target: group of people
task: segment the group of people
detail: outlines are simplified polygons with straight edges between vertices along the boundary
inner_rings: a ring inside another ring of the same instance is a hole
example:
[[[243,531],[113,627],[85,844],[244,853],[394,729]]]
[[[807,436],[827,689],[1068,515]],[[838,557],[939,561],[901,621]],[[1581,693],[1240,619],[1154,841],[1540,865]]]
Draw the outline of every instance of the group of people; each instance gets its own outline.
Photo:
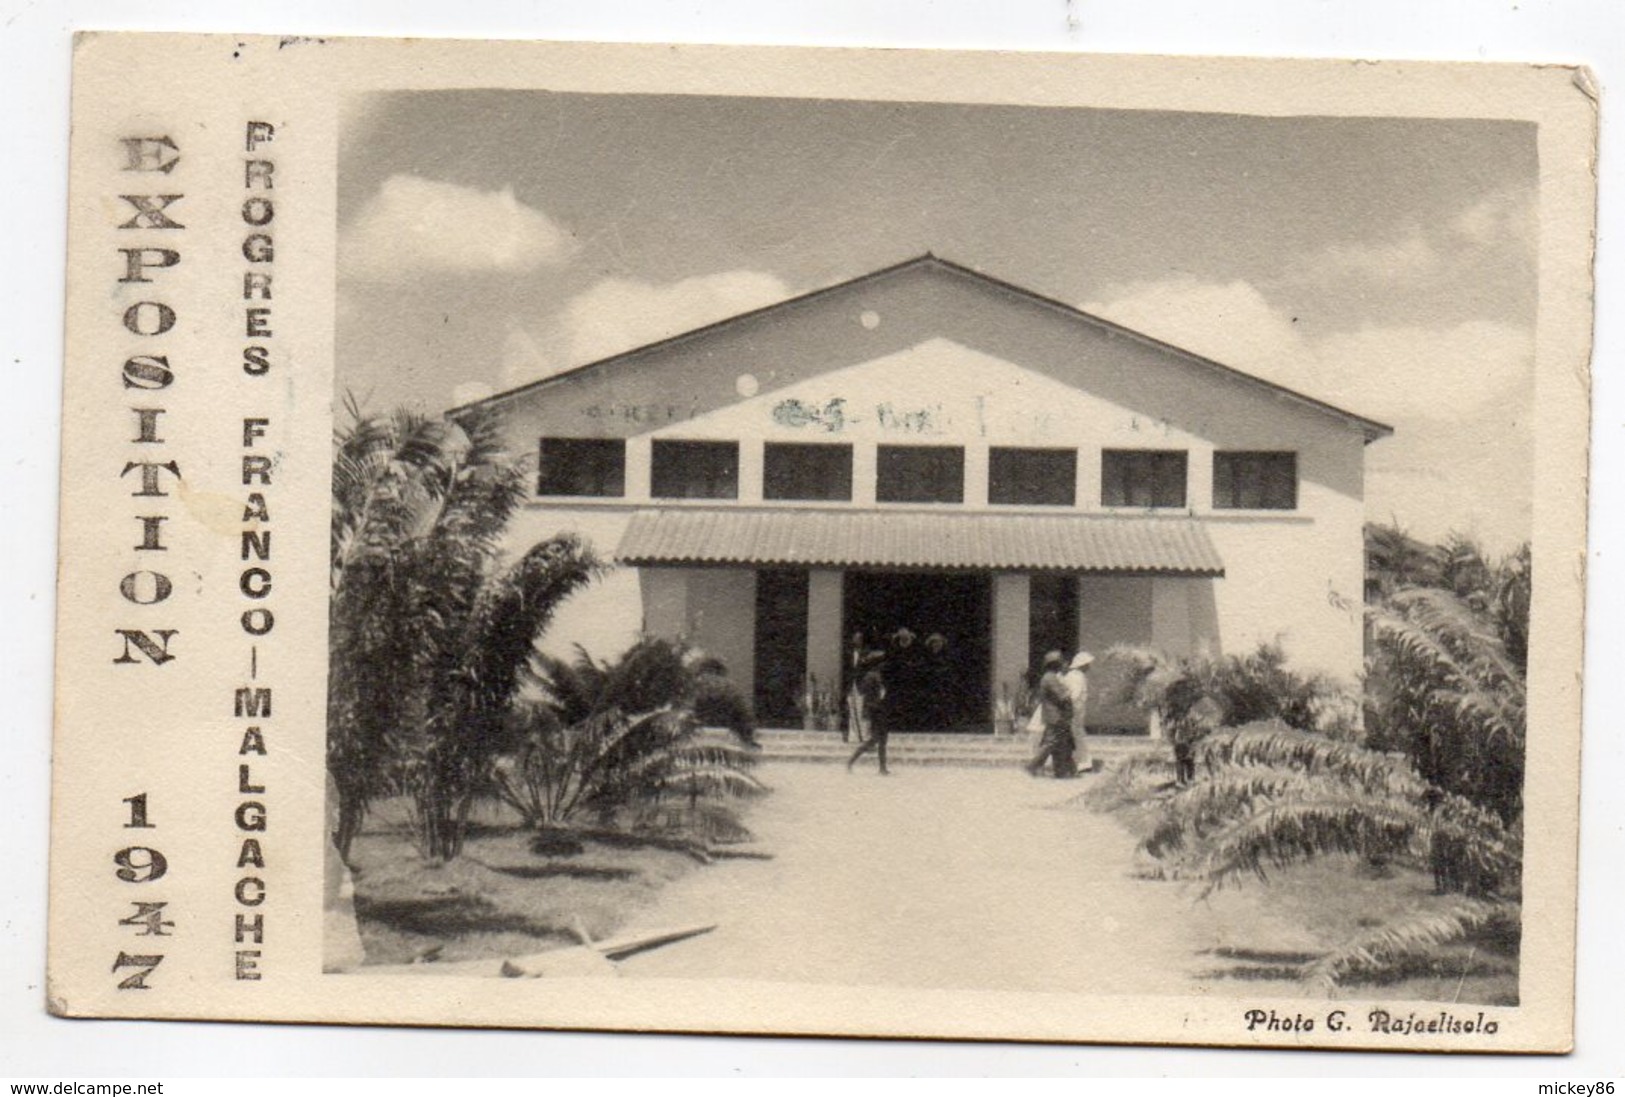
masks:
[[[1068,662],[1060,651],[1050,651],[1044,656],[1042,673],[1037,690],[1037,703],[1028,729],[1042,734],[1037,751],[1025,767],[1032,776],[1040,775],[1048,763],[1055,778],[1067,779],[1092,770],[1093,763],[1088,750],[1086,728],[1089,671],[1095,657],[1087,651],[1080,651]]]
[[[1036,753],[1025,768],[1036,777],[1049,765],[1055,778],[1073,778],[1094,768],[1087,746],[1086,727],[1089,670],[1095,659],[1091,653],[1081,650],[1068,662],[1059,650],[1046,653],[1037,690],[1037,703],[1029,728],[1042,736]],[[849,653],[846,739],[856,738],[858,744],[846,762],[849,773],[866,753],[876,752],[881,775],[889,775],[887,752],[886,687],[883,670],[885,651],[867,649],[861,634],[856,634]]]

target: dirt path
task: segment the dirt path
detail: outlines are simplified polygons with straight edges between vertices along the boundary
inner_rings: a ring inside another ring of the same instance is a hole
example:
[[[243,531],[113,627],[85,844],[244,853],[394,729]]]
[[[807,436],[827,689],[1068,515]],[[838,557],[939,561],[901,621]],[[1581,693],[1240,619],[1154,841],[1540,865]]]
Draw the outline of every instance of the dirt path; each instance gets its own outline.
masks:
[[[1286,949],[1302,946],[1301,933],[1261,918],[1257,904],[1197,903],[1178,885],[1132,878],[1133,839],[1108,817],[1065,805],[1091,777],[1072,782],[1030,779],[1019,771],[905,768],[882,780],[871,769],[848,776],[839,766],[779,764],[761,772],[775,792],[751,810],[750,825],[774,859],[726,861],[676,882],[627,930],[699,922],[719,923],[711,935],[634,957],[623,966],[624,977],[728,977],[825,983],[1129,993],[1187,993],[1219,964],[1203,951],[1223,946]]]

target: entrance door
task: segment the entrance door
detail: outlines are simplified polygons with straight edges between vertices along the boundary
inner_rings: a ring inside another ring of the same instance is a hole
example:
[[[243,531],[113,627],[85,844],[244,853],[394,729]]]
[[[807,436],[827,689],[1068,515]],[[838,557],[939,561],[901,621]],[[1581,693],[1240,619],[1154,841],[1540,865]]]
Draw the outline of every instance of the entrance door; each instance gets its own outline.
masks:
[[[887,688],[886,717],[891,730],[910,731],[986,733],[991,725],[991,576],[977,573],[847,572],[844,585],[844,617],[847,633],[862,632],[867,647],[887,652],[882,669]]]

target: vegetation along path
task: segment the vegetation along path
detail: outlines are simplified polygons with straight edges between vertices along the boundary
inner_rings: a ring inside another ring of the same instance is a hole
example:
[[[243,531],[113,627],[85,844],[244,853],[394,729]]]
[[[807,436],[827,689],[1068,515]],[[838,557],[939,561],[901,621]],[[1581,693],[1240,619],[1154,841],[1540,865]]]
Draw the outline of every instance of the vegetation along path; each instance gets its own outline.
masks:
[[[638,956],[623,967],[625,977],[736,978],[917,987],[1064,990],[1092,993],[1185,993],[1225,964],[1215,949],[1262,955],[1312,947],[1302,929],[1274,920],[1253,895],[1230,892],[1201,903],[1182,885],[1134,878],[1134,838],[1109,816],[1089,811],[1075,800],[1099,774],[1067,782],[1030,778],[1020,771],[901,767],[885,779],[868,769],[848,775],[840,766],[793,764],[764,765],[760,775],[775,791],[752,807],[747,820],[771,860],[729,859],[674,883],[626,929],[717,922],[716,933]],[[1269,981],[1274,993],[1303,994],[1292,981]]]

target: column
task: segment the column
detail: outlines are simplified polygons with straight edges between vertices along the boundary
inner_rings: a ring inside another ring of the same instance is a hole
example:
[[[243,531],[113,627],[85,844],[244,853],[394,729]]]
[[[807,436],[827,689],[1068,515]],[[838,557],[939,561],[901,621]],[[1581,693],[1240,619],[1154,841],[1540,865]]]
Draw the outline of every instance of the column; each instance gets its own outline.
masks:
[[[741,503],[754,504],[763,501],[764,455],[765,449],[763,441],[747,438],[739,441],[738,498]]]
[[[725,662],[732,680],[748,697],[753,695],[755,678],[756,602],[757,573],[753,570],[706,568],[691,571],[687,585],[689,606],[690,642]]]
[[[1117,699],[1126,682],[1127,664],[1103,657],[1115,644],[1148,645],[1153,642],[1153,579],[1148,576],[1125,576],[1081,574],[1078,581],[1079,599],[1079,647],[1096,655],[1097,661],[1089,676],[1089,722],[1096,726],[1139,727],[1145,723],[1145,715],[1133,706]]]
[[[964,506],[980,509],[989,505],[989,447],[984,444],[969,444],[964,447]]]
[[[629,436],[626,441],[625,498],[629,503],[644,503],[650,499],[651,483],[651,439],[648,434]]]
[[[686,637],[689,631],[688,596],[687,574],[683,569],[655,567],[638,568],[643,608],[643,631],[648,635],[673,640]]]
[[[808,599],[807,656],[806,664],[809,675],[816,675],[819,682],[839,691],[844,651],[843,622],[843,571],[836,569],[814,569],[809,572]]]
[[[993,576],[992,646],[993,658],[992,688],[996,697],[1002,683],[1013,694],[1030,663],[1029,640],[1030,612],[1030,576],[1024,573],[1001,573]]]
[[[1079,447],[1078,452],[1076,491],[1076,507],[1085,511],[1097,511],[1101,509],[1102,449],[1096,444],[1086,444]]]
[[[1191,655],[1194,647],[1190,603],[1193,584],[1202,580],[1157,575],[1151,579],[1151,643],[1169,655],[1181,658]]]
[[[1204,515],[1212,511],[1213,467],[1214,449],[1208,445],[1194,445],[1188,452],[1187,508]]]
[[[852,503],[858,506],[874,506],[876,501],[877,457],[876,443],[861,440],[853,440],[853,482]]]

